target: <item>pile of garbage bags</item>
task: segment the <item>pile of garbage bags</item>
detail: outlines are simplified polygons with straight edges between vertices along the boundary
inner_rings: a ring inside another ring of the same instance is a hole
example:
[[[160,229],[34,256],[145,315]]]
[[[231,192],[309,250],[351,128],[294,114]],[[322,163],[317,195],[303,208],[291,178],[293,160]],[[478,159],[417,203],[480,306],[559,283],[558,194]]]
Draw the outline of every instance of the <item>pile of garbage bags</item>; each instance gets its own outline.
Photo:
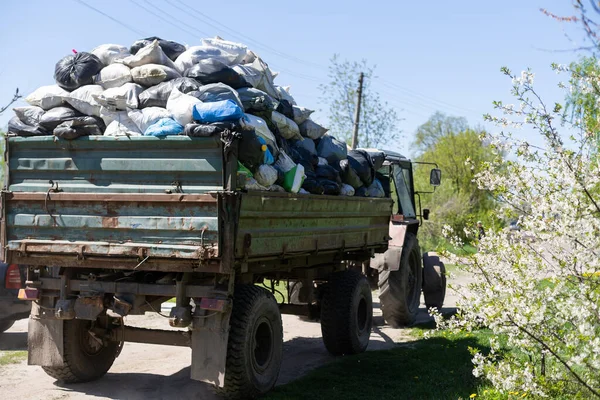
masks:
[[[244,189],[348,196],[383,197],[389,194],[376,176],[385,156],[381,151],[349,150],[346,144],[327,134],[327,129],[311,119],[312,110],[297,105],[288,88],[273,83],[276,75],[260,57],[242,44],[217,38],[203,40],[200,46],[188,46],[156,37],[137,40],[128,48],[122,45],[106,44],[97,47],[90,52],[75,52],[57,61],[54,74],[55,84],[40,87],[25,98],[29,106],[14,108],[15,115],[8,124],[9,135],[28,136],[53,135],[61,139],[72,140],[89,135],[122,136],[153,136],[186,135],[192,137],[219,135],[234,131],[238,140],[238,185]]]

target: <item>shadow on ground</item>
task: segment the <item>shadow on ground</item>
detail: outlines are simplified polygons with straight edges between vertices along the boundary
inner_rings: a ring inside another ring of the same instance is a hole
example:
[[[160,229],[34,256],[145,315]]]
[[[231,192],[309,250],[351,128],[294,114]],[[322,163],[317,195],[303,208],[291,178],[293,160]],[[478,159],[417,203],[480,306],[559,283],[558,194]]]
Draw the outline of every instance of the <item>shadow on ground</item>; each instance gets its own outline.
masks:
[[[399,344],[388,350],[368,352],[352,356],[339,357],[335,361],[311,371],[305,376],[286,385],[279,386],[265,396],[266,399],[294,399],[298,398],[321,399],[395,399],[399,398],[414,399],[447,399],[468,398],[473,393],[477,392],[477,387],[480,383],[472,374],[470,347],[476,347],[487,353],[490,349],[477,337],[453,339],[436,337],[417,340],[409,343]]]
[[[0,334],[0,350],[5,351],[23,350],[27,350],[27,332],[5,332]]]

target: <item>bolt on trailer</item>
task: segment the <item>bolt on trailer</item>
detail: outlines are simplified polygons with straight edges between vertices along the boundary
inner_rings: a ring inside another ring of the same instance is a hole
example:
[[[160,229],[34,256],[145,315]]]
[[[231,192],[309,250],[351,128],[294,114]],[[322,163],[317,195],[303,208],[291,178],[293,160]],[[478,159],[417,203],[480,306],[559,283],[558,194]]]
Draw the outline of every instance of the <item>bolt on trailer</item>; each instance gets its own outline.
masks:
[[[52,378],[69,383],[95,380],[107,373],[125,342],[188,346],[192,349],[191,378],[216,385],[218,391],[232,397],[253,396],[270,390],[277,380],[283,354],[281,312],[320,318],[324,343],[332,354],[354,354],[367,349],[372,321],[371,289],[367,277],[378,276],[384,317],[395,327],[412,322],[424,275],[427,282],[427,262],[423,271],[416,235],[418,228],[410,160],[390,152],[378,174],[387,195],[383,198],[370,198],[245,191],[237,190],[237,141],[230,132],[220,137],[114,137],[92,136],[70,141],[50,137],[6,138],[6,184],[2,194],[1,242],[6,262],[28,265],[26,288],[20,291],[19,298],[33,301],[28,333],[29,365],[40,365]],[[123,316],[155,312],[169,298],[176,298],[168,323],[179,330],[143,329],[124,325]],[[438,294],[436,306],[441,306],[443,270],[434,264],[431,293]],[[277,303],[275,282],[284,282],[288,302]],[[271,291],[256,284],[271,283]]]

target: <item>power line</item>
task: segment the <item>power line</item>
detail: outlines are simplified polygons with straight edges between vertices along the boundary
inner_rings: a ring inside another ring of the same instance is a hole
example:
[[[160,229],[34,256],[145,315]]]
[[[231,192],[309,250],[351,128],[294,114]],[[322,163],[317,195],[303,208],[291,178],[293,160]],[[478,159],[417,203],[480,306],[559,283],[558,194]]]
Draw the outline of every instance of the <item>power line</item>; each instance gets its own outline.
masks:
[[[327,67],[308,61],[303,60],[295,56],[284,53],[270,46],[260,42],[244,34],[229,27],[206,14],[194,8],[180,0],[174,0],[188,8],[188,10],[182,8],[174,4],[169,0],[165,0],[165,1],[181,11],[187,13],[191,10],[202,18],[206,24],[216,29],[228,31],[231,35],[239,38],[243,38],[249,42],[254,43],[256,46],[264,49],[283,58],[310,66],[323,69],[327,69]]]
[[[393,88],[411,95],[419,97],[424,100],[429,101],[450,107],[461,111],[465,111],[473,113],[478,113],[478,111],[468,108],[460,106],[457,106],[453,104],[424,95],[416,92],[412,90],[401,86],[393,82],[384,79],[379,77],[374,77],[375,79],[379,79],[380,81]]]
[[[116,23],[133,32],[141,36],[148,36],[148,34],[138,30],[121,21],[102,11],[86,3],[81,0],[73,0],[80,4],[102,15]]]
[[[165,15],[161,15],[148,8],[147,8],[141,4],[138,3],[134,0],[128,0],[136,6],[140,8],[153,15],[163,22],[165,22],[172,26],[173,26],[182,31],[186,33],[192,37],[195,38],[197,34],[187,29],[182,27],[180,24],[174,23],[166,19],[165,20]],[[170,15],[170,18],[178,22],[180,21]]]
[[[184,22],[180,19],[173,16],[169,13],[160,8],[155,5],[150,3],[148,0],[144,0],[145,2],[153,7],[158,10],[158,11],[163,13],[179,23],[180,23],[201,34],[202,35],[207,36],[211,36],[208,33],[200,30],[194,26],[191,25]]]

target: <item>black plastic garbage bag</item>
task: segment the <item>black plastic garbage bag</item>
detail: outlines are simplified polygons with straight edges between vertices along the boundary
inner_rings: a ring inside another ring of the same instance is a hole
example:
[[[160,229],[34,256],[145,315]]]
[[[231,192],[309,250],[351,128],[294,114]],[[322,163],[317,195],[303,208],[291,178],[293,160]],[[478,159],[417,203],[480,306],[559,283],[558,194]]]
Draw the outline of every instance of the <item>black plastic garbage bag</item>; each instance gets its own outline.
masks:
[[[168,99],[173,89],[176,88],[184,94],[188,94],[199,89],[201,85],[195,79],[184,77],[176,78],[176,79],[160,83],[145,90],[139,95],[139,107],[140,109],[148,107],[157,107],[166,108]]]
[[[310,152],[302,147],[290,147],[288,155],[291,157],[294,162],[299,163],[304,162],[311,166],[311,169],[318,164],[318,156],[315,154],[310,153]]]
[[[293,107],[291,103],[284,99],[280,100],[279,99],[279,104],[276,110],[277,111],[289,118],[293,120],[294,116]]]
[[[84,52],[80,52],[73,55],[68,55],[56,63],[54,77],[57,84],[65,90],[72,91],[84,85],[92,84],[94,76],[99,73],[104,66],[98,57],[90,53]]]
[[[337,164],[332,165],[339,171],[342,182],[347,184],[351,186],[355,189],[357,189],[363,186],[363,182],[362,181],[355,170],[351,167],[349,160],[342,160]]]
[[[363,186],[355,190],[355,196],[360,197],[369,197],[369,193],[367,187]]]
[[[54,129],[53,134],[57,137],[62,139],[71,140],[84,136],[97,135],[103,135],[105,128],[104,122],[100,118],[91,116],[83,116],[62,123]]]
[[[14,113],[21,121],[27,125],[34,126],[38,125],[42,116],[44,115],[45,111],[41,107],[33,106],[26,106],[24,107],[19,107],[13,108]]]
[[[239,98],[238,93],[234,89],[227,85],[220,83],[215,83],[201,86],[198,90],[187,93],[192,96],[197,98],[203,102],[216,102],[224,100],[233,100],[243,111],[243,104]]]
[[[330,195],[339,195],[341,190],[341,188],[340,184],[334,181],[325,179],[320,179],[318,180],[319,184],[323,187],[323,194]]]
[[[15,116],[9,120],[8,125],[8,133],[26,137],[33,136],[39,136],[50,135],[51,133],[45,130],[41,127],[39,125],[33,126],[28,125],[22,122],[19,118]]]
[[[215,135],[220,134],[226,130],[234,131],[239,126],[230,122],[214,122],[216,123],[204,124],[190,123],[185,126],[183,134],[184,135],[192,137],[207,137]]]
[[[305,190],[312,194],[319,194],[319,195],[324,193],[324,189],[317,179],[307,177],[304,181],[302,187]]]
[[[351,150],[348,154],[348,158],[349,164],[356,172],[365,186],[370,186],[373,181],[375,172],[373,166],[371,159],[368,153],[363,150]]]
[[[382,151],[377,150],[373,149],[368,149],[370,150],[364,150],[370,157],[373,164],[373,167],[375,171],[379,170],[382,167],[385,160],[385,153]]]
[[[71,120],[84,115],[70,107],[62,107],[56,107],[49,110],[41,117],[39,123],[41,127],[51,132],[60,124],[67,121]]]
[[[329,165],[317,165],[315,168],[315,173],[319,179],[324,179],[339,183],[342,183],[339,172],[333,167]]]
[[[276,184],[282,186],[285,178],[285,173],[283,169],[281,169],[276,163],[272,166],[276,169],[278,176],[277,174],[277,179],[275,183]]]
[[[319,141],[317,148],[318,156],[325,158],[329,163],[333,163],[347,158],[347,148],[346,143],[342,142],[338,140],[334,137],[329,135],[324,135]],[[304,140],[310,140],[309,138]]]
[[[250,87],[245,87],[237,89],[239,97],[243,104],[245,110],[249,113],[266,111],[270,112],[274,110],[275,106],[272,97],[266,93],[260,90]]]
[[[301,140],[297,140],[292,142],[295,148],[297,149],[301,148],[307,151],[312,155],[317,155],[317,150],[315,144],[313,140],[308,138],[304,138]]]
[[[238,149],[238,158],[240,162],[253,172],[257,169],[259,165],[263,164],[264,158],[263,144],[262,144],[254,130],[245,130],[241,132],[241,136]]]
[[[195,79],[200,83],[204,85],[212,83],[223,83],[235,89],[249,86],[245,79],[233,69],[220,61],[215,59],[205,59],[189,68],[184,72],[184,76]]]
[[[130,48],[130,53],[134,55],[141,49],[149,45],[155,41],[153,40],[158,40],[159,45],[165,54],[173,61],[175,61],[179,55],[186,51],[185,46],[176,42],[172,41],[164,40],[160,38],[154,36],[143,39],[141,39],[133,43]]]

